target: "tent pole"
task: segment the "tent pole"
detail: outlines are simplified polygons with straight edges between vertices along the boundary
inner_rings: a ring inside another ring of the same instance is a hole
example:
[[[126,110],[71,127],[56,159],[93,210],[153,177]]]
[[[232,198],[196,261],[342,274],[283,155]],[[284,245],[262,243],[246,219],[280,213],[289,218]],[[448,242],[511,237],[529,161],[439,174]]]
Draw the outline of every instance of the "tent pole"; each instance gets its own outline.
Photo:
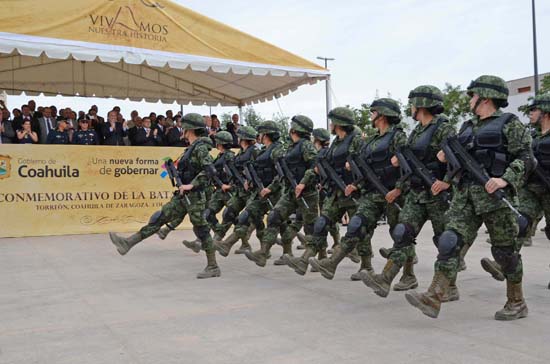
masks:
[[[183,104],[180,104],[180,111],[182,118],[183,116]]]
[[[239,113],[239,122],[242,124],[243,123],[242,118],[242,106],[240,103],[238,107]]]

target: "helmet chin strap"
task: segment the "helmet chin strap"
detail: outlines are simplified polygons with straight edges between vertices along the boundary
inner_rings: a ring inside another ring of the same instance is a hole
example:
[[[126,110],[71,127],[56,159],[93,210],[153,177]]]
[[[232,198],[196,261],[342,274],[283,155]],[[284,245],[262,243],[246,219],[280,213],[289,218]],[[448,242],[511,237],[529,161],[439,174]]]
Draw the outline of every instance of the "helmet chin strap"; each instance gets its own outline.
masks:
[[[378,115],[371,121],[371,125],[373,128],[377,128],[375,127],[375,123],[381,116],[380,114],[376,114]]]
[[[480,116],[475,112],[477,112],[477,108],[478,108],[482,100],[483,99],[479,97],[475,104],[473,109],[472,110],[473,114],[477,116]]]

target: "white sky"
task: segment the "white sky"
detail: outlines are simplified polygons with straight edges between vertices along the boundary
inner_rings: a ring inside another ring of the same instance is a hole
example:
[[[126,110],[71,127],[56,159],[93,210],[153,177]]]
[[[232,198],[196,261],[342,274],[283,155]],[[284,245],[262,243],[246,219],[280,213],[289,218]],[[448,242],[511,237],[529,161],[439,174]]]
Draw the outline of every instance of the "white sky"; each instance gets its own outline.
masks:
[[[420,84],[433,84],[442,88],[446,82],[466,86],[474,78],[482,74],[496,74],[507,80],[533,75],[531,12],[531,0],[355,0],[349,1],[306,0],[252,1],[234,0],[226,2],[210,0],[175,0],[180,4],[311,60],[316,61],[316,55],[337,58],[329,67],[332,72],[333,106],[351,105],[355,106],[372,101],[378,91],[381,98],[388,94],[405,102],[409,91]],[[325,121],[325,87],[323,82],[312,86],[303,86],[297,91],[275,102],[256,105],[255,109],[266,118],[281,110],[289,117],[300,112],[313,118],[317,126],[323,126]],[[168,109],[179,110],[179,106],[128,102],[118,100],[50,98],[34,97],[38,105],[54,104],[86,111],[95,102],[103,115],[115,105],[120,105],[125,116],[134,108],[142,114],[151,111],[163,113]],[[537,0],[537,29],[539,58],[539,73],[550,72],[550,0]],[[8,102],[10,109],[27,101],[29,97],[9,97]],[[184,106],[184,112],[209,113],[209,107]],[[236,108],[212,107],[212,113],[236,112]]]

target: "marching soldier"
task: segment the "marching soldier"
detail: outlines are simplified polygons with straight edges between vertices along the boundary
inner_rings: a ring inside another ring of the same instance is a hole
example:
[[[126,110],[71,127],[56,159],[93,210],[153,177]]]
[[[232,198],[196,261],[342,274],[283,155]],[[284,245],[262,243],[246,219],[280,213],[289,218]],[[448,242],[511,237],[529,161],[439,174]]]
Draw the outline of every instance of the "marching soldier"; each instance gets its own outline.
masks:
[[[196,277],[200,279],[218,277],[222,274],[217,264],[209,226],[202,214],[206,207],[205,187],[210,184],[204,170],[211,165],[213,161],[205,142],[200,138],[205,131],[205,125],[201,114],[191,113],[184,116],[182,126],[186,137],[189,141],[190,145],[178,162],[177,167],[183,184],[179,188],[180,193],[176,195],[158,211],[151,216],[148,224],[143,227],[136,233],[127,238],[123,238],[114,233],[110,233],[111,240],[116,247],[119,254],[124,255],[134,246],[143,240],[154,234],[165,224],[175,219],[189,215],[195,235],[199,238],[207,257],[207,267]]]

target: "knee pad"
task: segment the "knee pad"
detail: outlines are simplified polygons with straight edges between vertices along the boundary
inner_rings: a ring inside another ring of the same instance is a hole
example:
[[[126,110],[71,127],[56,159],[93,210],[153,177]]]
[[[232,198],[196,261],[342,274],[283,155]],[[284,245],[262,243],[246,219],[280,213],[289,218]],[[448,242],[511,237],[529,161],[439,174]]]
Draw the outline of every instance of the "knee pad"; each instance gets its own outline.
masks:
[[[546,227],[545,225],[544,231],[547,238],[548,239],[550,240],[550,227],[548,224]]]
[[[314,231],[314,224],[305,224],[304,227],[304,231],[306,235],[313,235]]]
[[[195,226],[193,227],[193,231],[197,237],[201,242],[205,241],[209,234],[210,230],[210,228],[206,225],[204,226]]]
[[[160,210],[158,211],[157,211],[151,216],[149,220],[149,224],[153,224],[153,225],[157,223],[163,216],[163,212]]]
[[[346,236],[350,237],[351,238],[362,238],[365,234],[363,233],[365,229],[365,227],[367,223],[366,217],[362,215],[354,215],[350,220],[348,226]]]
[[[500,265],[502,269],[504,274],[511,274],[515,273],[515,271],[519,263],[521,256],[513,247],[494,247],[494,245],[491,249],[492,254],[496,262]]]
[[[218,224],[218,221],[214,212],[210,209],[206,209],[203,214],[204,219],[205,219],[209,224],[214,225]]]
[[[267,219],[267,223],[269,227],[280,227],[283,222],[282,217],[279,211],[275,209],[270,212]]]
[[[516,217],[519,229],[518,233],[518,237],[521,238],[527,237],[531,230],[532,223],[531,219],[524,215],[523,215]]]
[[[236,221],[236,212],[233,208],[229,207],[227,207],[224,211],[222,215],[222,216],[224,223],[235,223]]]
[[[313,235],[320,236],[322,236],[327,235],[328,231],[328,226],[330,223],[330,218],[329,220],[327,216],[322,215],[318,217],[317,217],[314,223],[314,228]]]
[[[249,211],[245,209],[238,217],[237,222],[238,225],[248,225],[249,223],[250,215]]]
[[[441,261],[445,261],[455,256],[459,250],[462,243],[462,237],[453,230],[445,230],[439,237],[437,243],[438,253],[437,259]]]
[[[415,244],[415,235],[413,227],[411,225],[404,223],[398,223],[394,228],[391,233],[392,238],[394,242],[393,248],[403,248]]]

